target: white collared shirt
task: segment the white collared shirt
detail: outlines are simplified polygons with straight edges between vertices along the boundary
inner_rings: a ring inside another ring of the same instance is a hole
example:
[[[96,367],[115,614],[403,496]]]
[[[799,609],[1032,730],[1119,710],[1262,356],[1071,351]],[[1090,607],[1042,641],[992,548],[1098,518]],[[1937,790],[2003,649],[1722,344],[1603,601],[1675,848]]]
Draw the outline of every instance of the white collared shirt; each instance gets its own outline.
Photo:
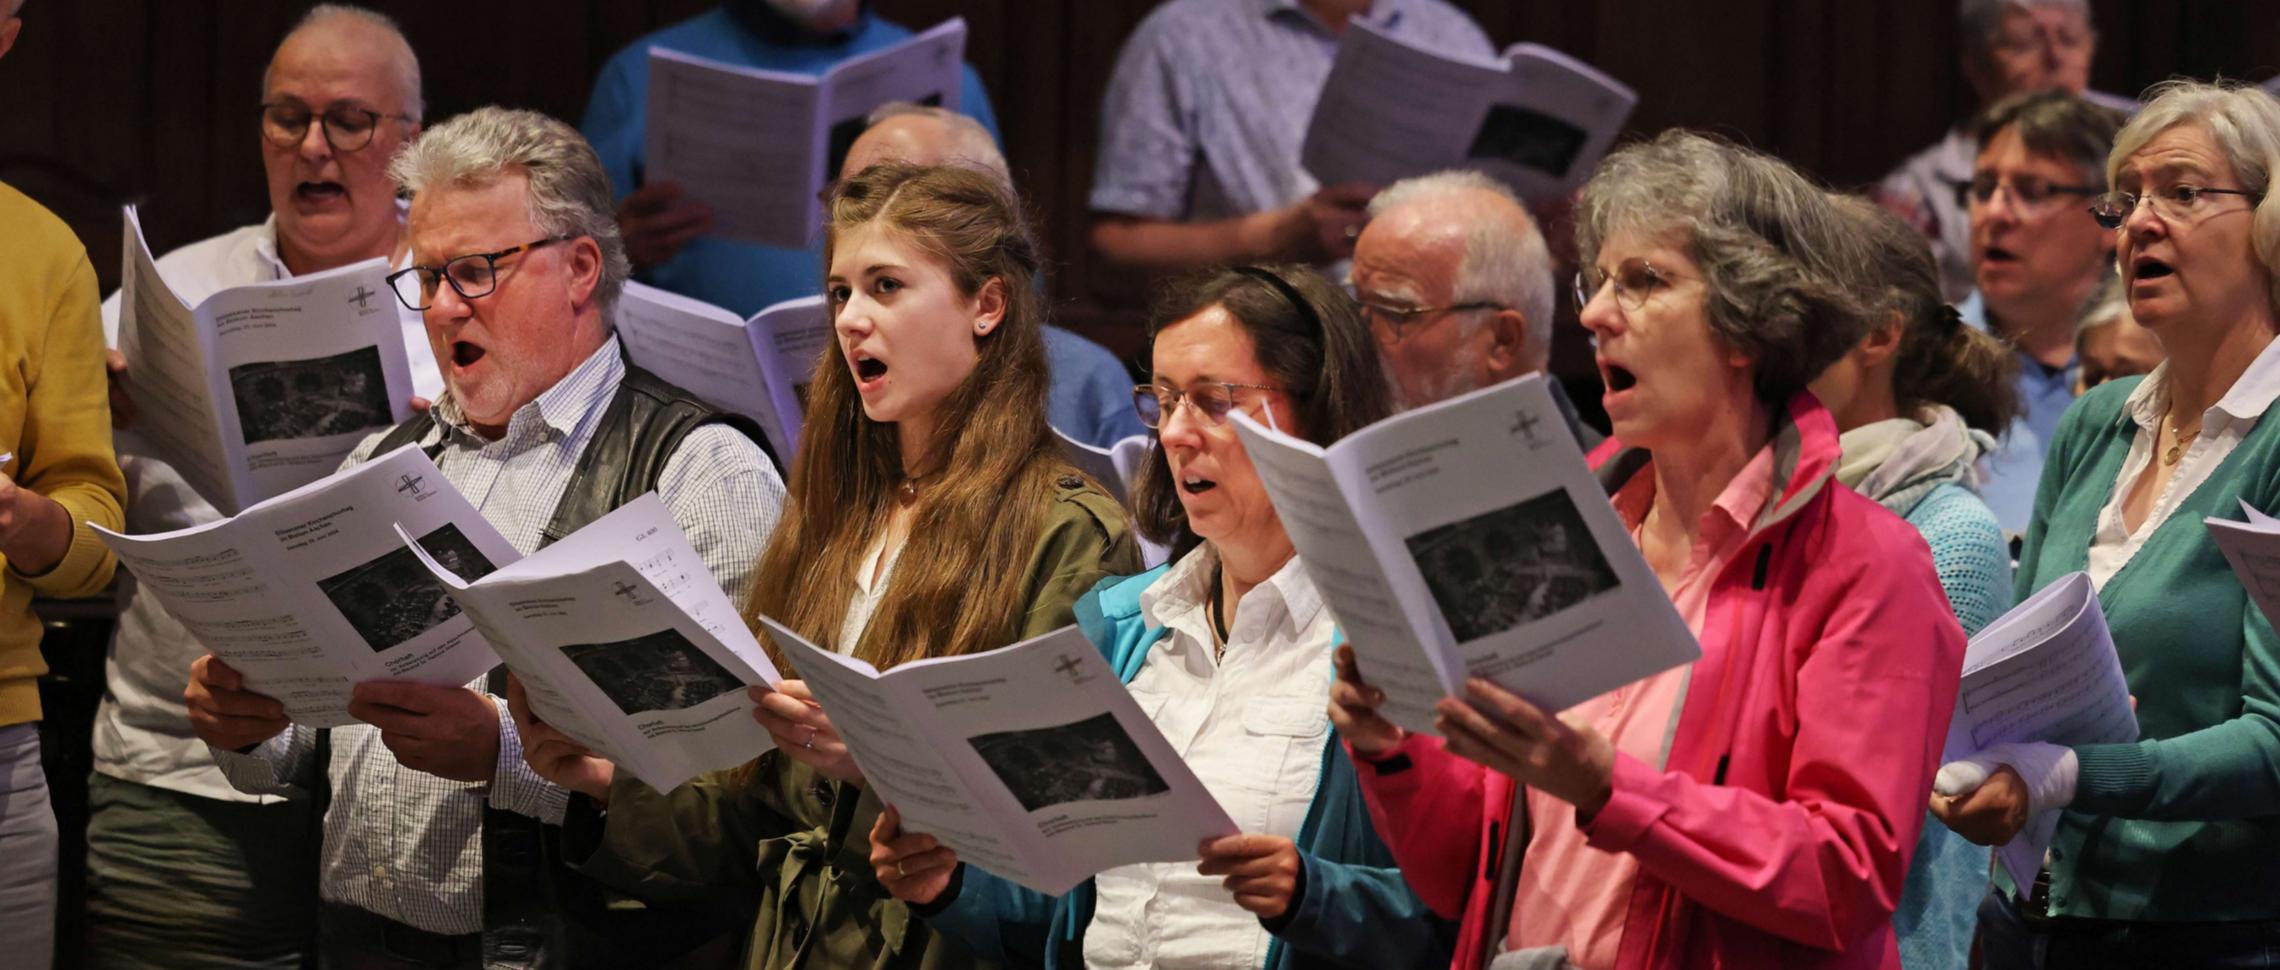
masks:
[[[206,798],[242,802],[280,800],[274,796],[245,794],[232,787],[216,768],[204,744],[191,735],[182,693],[190,663],[206,651],[171,614],[122,570],[118,585],[119,615],[106,664],[107,689],[91,732],[96,770],[106,776]],[[193,306],[221,290],[291,277],[278,254],[274,215],[268,220],[182,247],[155,261],[169,288]],[[114,433],[117,458],[127,484],[126,532],[152,534],[192,527],[222,518],[143,437],[130,429]],[[442,381],[419,314],[388,295],[400,315],[414,393],[432,400],[441,394]],[[107,346],[117,347],[121,297],[115,292],[101,306]]]
[[[2102,589],[2106,581],[2118,573],[2168,518],[2218,468],[2252,430],[2280,393],[2280,339],[2269,342],[2224,395],[2202,414],[2201,432],[2193,439],[2149,514],[2133,533],[2125,524],[2123,508],[2134,483],[2146,472],[2156,453],[2161,451],[2162,417],[2168,405],[2169,362],[2159,365],[2130,393],[2123,410],[2139,427],[2110,496],[2101,512],[2088,554],[2087,571],[2094,585]]]
[[[1217,559],[1208,544],[1182,559],[1141,596],[1146,622],[1170,631],[1151,650],[1129,691],[1243,832],[1296,838],[1315,793],[1328,729],[1327,705],[1334,620],[1297,557],[1244,596],[1234,614],[1223,658],[1216,659],[1207,607]],[[1197,968],[1262,966],[1271,939],[1256,917],[1239,907],[1217,877],[1200,875],[1194,861],[1127,865],[1100,874],[1094,917],[1084,936],[1084,961],[1090,968]]]

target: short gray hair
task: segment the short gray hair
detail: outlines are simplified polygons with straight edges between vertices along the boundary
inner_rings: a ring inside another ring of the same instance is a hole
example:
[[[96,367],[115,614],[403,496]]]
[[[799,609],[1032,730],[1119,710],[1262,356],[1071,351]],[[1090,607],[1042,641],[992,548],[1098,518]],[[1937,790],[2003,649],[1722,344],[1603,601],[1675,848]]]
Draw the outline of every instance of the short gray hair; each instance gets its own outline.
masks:
[[[589,236],[598,244],[604,261],[596,297],[606,316],[632,270],[615,216],[611,183],[591,145],[570,125],[535,111],[484,106],[439,124],[408,145],[392,160],[388,170],[406,196],[414,197],[431,186],[482,188],[514,172],[527,176],[527,203],[531,221],[546,236]]]
[[[2255,258],[2274,276],[2269,298],[2274,308],[2280,310],[2280,201],[2270,191],[2275,170],[2280,170],[2280,102],[2260,87],[2232,82],[2207,83],[2180,78],[2158,84],[2146,92],[2146,104],[2118,133],[2107,161],[2106,174],[2110,186],[2126,161],[2159,134],[2178,125],[2196,124],[2208,131],[2244,188],[2257,196],[2250,235]]]
[[[919,116],[936,120],[945,126],[952,141],[948,153],[939,163],[964,167],[992,176],[1009,196],[1017,198],[1008,163],[989,131],[971,116],[945,108],[908,101],[890,101],[873,110],[866,118],[866,128],[874,127],[892,118],[903,116]]]
[[[1958,31],[1963,50],[1969,56],[1982,62],[1987,61],[2007,14],[2015,10],[2025,11],[2040,8],[2059,8],[2081,13],[2086,25],[2093,26],[2092,13],[2086,0],[1960,0],[1958,11]]]
[[[387,15],[364,7],[340,3],[319,3],[307,11],[286,33],[277,46],[281,49],[286,41],[305,30],[336,20],[348,20],[383,31],[394,39],[398,48],[395,54],[397,79],[406,100],[402,110],[416,123],[424,117],[425,105],[420,64],[399,23]],[[266,97],[274,60],[274,52],[270,65],[264,69],[262,78],[263,96]]]
[[[1981,152],[2005,130],[2014,131],[2028,152],[2072,164],[2081,170],[2084,183],[2105,187],[2105,166],[2116,136],[2128,117],[2122,112],[2065,91],[2018,92],[1989,106],[1972,121],[1971,128]]]
[[[1760,400],[1776,409],[1864,338],[1880,309],[1881,295],[1855,292],[1849,281],[1860,278],[1872,258],[1868,244],[1822,190],[1784,163],[1711,136],[1674,128],[1651,140],[1626,146],[1606,157],[1585,187],[1578,214],[1577,237],[1581,265],[1594,266],[1603,243],[1619,234],[1663,241],[1686,250],[1704,273],[1707,321],[1718,341],[1755,359],[1754,387]]]
[[[1447,170],[1397,181],[1373,197],[1367,209],[1373,219],[1404,205],[1439,201],[1469,193],[1489,193],[1512,204],[1505,212],[1460,209],[1458,219],[1465,229],[1464,254],[1456,273],[1453,296],[1456,303],[1489,302],[1519,310],[1525,316],[1529,346],[1539,368],[1549,354],[1556,303],[1551,257],[1541,232],[1516,194],[1504,183],[1475,170]]]

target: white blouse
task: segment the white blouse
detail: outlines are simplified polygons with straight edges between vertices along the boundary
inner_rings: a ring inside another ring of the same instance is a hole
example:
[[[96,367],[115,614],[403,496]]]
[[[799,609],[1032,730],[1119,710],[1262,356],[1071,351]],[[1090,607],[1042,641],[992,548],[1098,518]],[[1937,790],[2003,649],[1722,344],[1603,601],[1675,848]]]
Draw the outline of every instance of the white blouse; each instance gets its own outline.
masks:
[[[843,655],[852,655],[884,595],[901,552],[908,542],[907,537],[890,552],[886,547],[886,531],[882,530],[867,551],[854,577],[856,590],[843,617],[841,629],[832,649]],[[879,568],[882,556],[886,558],[884,568]]]
[[[1315,793],[1328,727],[1327,709],[1334,620],[1296,557],[1241,599],[1221,657],[1215,659],[1208,602],[1217,557],[1208,544],[1179,561],[1141,596],[1142,615],[1170,633],[1154,646],[1128,689],[1243,832],[1296,838]],[[1086,966],[1121,970],[1254,967],[1262,965],[1271,939],[1256,917],[1239,907],[1218,878],[1199,875],[1195,861],[1127,865],[1099,875],[1095,915],[1083,938]]]
[[[2205,482],[2251,431],[2276,398],[2280,398],[2280,339],[2269,342],[2227,392],[2202,415],[2201,432],[2187,447],[2174,473],[2145,519],[2134,532],[2125,526],[2123,509],[2129,492],[2162,448],[2160,442],[2162,418],[2168,404],[2169,363],[2164,362],[2134,389],[2125,403],[2124,411],[2139,427],[2108,500],[2101,511],[2087,561],[2088,576],[2099,589],[2125,565],[2187,498]]]

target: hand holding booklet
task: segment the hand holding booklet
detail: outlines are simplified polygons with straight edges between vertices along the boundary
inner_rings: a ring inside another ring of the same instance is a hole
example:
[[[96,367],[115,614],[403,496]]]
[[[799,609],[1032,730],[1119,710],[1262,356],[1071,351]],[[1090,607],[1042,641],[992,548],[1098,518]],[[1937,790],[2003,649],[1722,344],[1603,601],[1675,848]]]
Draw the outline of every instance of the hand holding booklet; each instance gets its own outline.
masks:
[[[1383,186],[1400,179],[1449,168],[1476,168],[1509,184],[1524,199],[1562,196],[1580,186],[1611,145],[1638,101],[1632,89],[1576,59],[1541,45],[1519,44],[1508,50],[1501,61],[1480,62],[1415,48],[1358,18],[1346,29],[1310,122],[1300,159],[1306,170],[1325,186],[1353,182]]]
[[[2074,572],[2052,583],[1982,629],[1967,645],[1958,699],[1942,762],[1961,761],[1999,744],[2033,741],[2062,746],[2132,742],[2139,734],[2126,683],[2093,586],[2086,573]],[[2055,832],[2059,812],[2045,811],[2030,819],[2024,829],[1996,853],[2019,887],[2032,886]]]
[[[119,348],[133,369],[125,385],[138,413],[135,429],[216,509],[232,514],[330,474],[366,435],[408,419],[411,379],[396,299],[385,282],[387,261],[377,258],[320,273],[224,289],[192,309],[177,296],[158,272],[132,206],[126,209]]]
[[[794,454],[804,418],[806,389],[832,333],[830,319],[819,295],[772,304],[747,320],[716,306],[629,280],[618,302],[616,328],[632,362],[718,408],[756,420],[781,464],[787,467]]]
[[[659,792],[669,792],[695,775],[744,763],[773,746],[751,714],[754,704],[745,687],[772,685],[781,678],[659,497],[650,492],[561,540],[491,574],[467,580],[399,528],[402,541],[468,616],[523,684],[533,712],[549,724],[634,774]]]
[[[1411,731],[1433,732],[1434,706],[1443,696],[1461,696],[1466,677],[1482,676],[1551,713],[1699,657],[1698,645],[1593,477],[1540,377],[1531,375],[1378,421],[1325,449],[1263,426],[1241,412],[1232,412],[1238,434],[1305,566],[1355,648],[1363,677],[1386,694],[1383,716]]]
[[[346,711],[352,686],[368,680],[403,680],[442,686],[466,685],[498,664],[497,655],[397,533],[413,536],[425,556],[450,565],[454,574],[480,577],[521,555],[444,477],[417,446],[408,445],[348,470],[258,504],[231,518],[160,535],[128,536],[95,527],[122,564],[208,649],[243,675],[247,689],[279,700],[290,720],[318,728],[355,723]]]
[[[760,621],[791,660],[850,749],[868,784],[901,813],[907,830],[931,834],[966,861],[1039,892],[1059,895],[1098,872],[1136,862],[1194,859],[1203,839],[1237,833],[1238,828],[1140,708],[1093,645],[1074,626],[983,654],[912,661],[881,674],[867,663],[823,650],[765,616]]]

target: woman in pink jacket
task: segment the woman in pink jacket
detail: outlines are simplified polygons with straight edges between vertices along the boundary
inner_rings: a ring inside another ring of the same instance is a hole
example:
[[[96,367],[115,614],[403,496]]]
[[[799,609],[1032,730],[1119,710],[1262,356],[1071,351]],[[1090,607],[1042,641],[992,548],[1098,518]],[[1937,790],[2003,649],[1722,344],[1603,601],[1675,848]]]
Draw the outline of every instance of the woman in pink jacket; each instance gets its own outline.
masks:
[[[1860,338],[1873,311],[1843,285],[1866,253],[1820,190],[1781,163],[1699,135],[1675,131],[1610,155],[1585,190],[1579,216],[1579,306],[1596,343],[1614,435],[1593,461],[1638,546],[1702,645],[1701,660],[1553,715],[1481,680],[1441,703],[1436,728],[1447,740],[1408,734],[1375,714],[1380,696],[1343,651],[1331,712],[1354,757],[1379,830],[1423,901],[1462,923],[1456,968],[1899,968],[1890,924],[1955,696],[1964,641],[1918,533],[1897,516],[1837,484],[1838,430],[1805,385]]]

